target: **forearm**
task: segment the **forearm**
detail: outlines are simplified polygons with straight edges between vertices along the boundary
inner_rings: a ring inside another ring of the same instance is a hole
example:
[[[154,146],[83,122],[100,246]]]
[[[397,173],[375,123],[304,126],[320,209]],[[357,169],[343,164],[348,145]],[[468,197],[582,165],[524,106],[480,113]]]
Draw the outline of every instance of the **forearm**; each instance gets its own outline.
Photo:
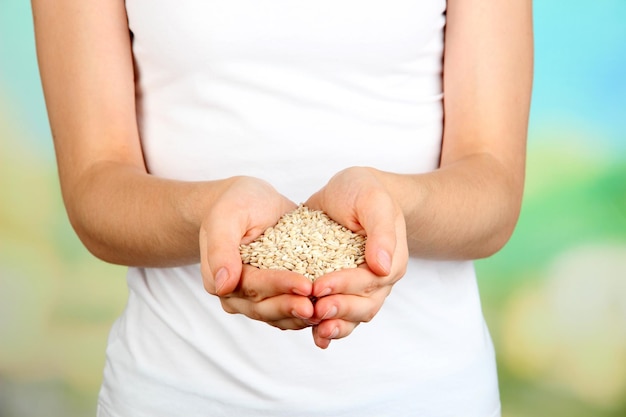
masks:
[[[414,175],[401,175],[377,171],[376,174],[399,204],[405,216],[409,249],[412,255],[426,258],[445,259],[476,259],[489,256],[498,251],[509,239],[513,231],[519,215],[523,188],[523,173],[514,173],[495,158],[487,153],[474,154],[429,173]]]
[[[191,263],[199,260],[198,234],[203,214],[209,210],[211,201],[227,181],[203,182],[184,182],[157,178],[134,166],[115,162],[100,162],[88,169],[75,181],[65,183],[63,189],[64,198],[70,221],[81,240],[90,252],[102,260],[118,264],[136,266],[171,266]]]
[[[500,2],[492,0],[449,0],[447,4],[443,75],[444,117],[441,168],[431,173],[411,175],[378,174],[403,211],[407,227],[409,249],[414,256],[443,259],[474,259],[489,256],[499,250],[508,240],[513,231],[519,215],[523,190],[527,130],[532,84],[533,50],[532,21],[532,2],[528,0]]]

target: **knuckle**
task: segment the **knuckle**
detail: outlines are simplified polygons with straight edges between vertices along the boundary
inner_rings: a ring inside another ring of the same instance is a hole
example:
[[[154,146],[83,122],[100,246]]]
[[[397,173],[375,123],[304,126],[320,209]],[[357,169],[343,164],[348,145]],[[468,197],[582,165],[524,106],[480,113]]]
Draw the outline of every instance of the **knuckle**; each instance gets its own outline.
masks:
[[[249,311],[247,315],[250,318],[254,320],[261,321],[266,321],[261,313],[256,306],[253,306]]]
[[[260,296],[258,292],[253,288],[246,287],[241,289],[241,290],[243,297],[251,300],[255,302],[260,301]]]
[[[221,299],[221,301],[222,309],[227,313],[231,314],[235,314],[239,313],[239,311],[233,307],[230,303],[228,303],[227,299]]]
[[[370,323],[368,322],[372,321],[376,314],[376,312],[372,310],[367,310],[369,311],[365,312],[364,316],[363,316],[361,321],[365,323]]]
[[[381,285],[378,279],[377,280],[373,280],[369,281],[367,285],[363,288],[363,293],[365,296],[369,296],[376,292],[380,287]]]
[[[361,308],[358,312],[358,322],[368,323],[374,319],[374,318],[380,310],[385,299],[388,293],[384,292],[379,292],[377,296],[369,299],[366,305]]]
[[[378,312],[379,310],[379,308],[374,308],[366,311],[361,321],[365,323],[368,323],[372,321]]]

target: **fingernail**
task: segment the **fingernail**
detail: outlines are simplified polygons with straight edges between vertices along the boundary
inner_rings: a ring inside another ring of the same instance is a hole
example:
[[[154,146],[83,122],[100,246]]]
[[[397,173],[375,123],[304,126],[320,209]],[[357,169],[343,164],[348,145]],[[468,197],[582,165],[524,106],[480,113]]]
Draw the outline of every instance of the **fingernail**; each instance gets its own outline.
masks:
[[[310,319],[301,315],[300,315],[295,309],[291,311],[291,313],[292,315],[297,318],[306,321]]]
[[[225,284],[228,278],[228,271],[225,267],[221,267],[218,271],[215,276],[215,281],[216,291],[218,294]]]
[[[292,288],[292,293],[302,296],[309,297],[310,294],[305,293],[296,288],[294,288],[293,290]]]
[[[377,261],[379,265],[387,275],[390,273],[391,265],[391,258],[389,254],[385,251],[381,249],[381,250],[378,251],[377,256]]]
[[[322,318],[321,320],[330,319],[331,319],[335,317],[338,311],[336,306],[332,306],[326,313]]]
[[[332,331],[329,337],[327,338],[331,339],[335,339],[339,334],[339,328],[337,327],[335,327]]]
[[[329,295],[331,292],[332,291],[331,288],[327,287],[321,292],[317,295],[317,298],[320,298]]]

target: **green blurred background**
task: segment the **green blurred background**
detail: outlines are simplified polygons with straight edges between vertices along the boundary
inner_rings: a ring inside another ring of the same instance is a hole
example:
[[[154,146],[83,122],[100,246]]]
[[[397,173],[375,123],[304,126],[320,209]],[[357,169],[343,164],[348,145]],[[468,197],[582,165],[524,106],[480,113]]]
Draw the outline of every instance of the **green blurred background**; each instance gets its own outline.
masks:
[[[577,1],[537,0],[535,4],[536,70],[531,120],[526,197],[518,227],[509,244],[497,256],[477,262],[485,311],[498,353],[504,417],[626,416],[626,0]],[[37,70],[29,2],[25,0],[0,0],[0,417],[28,417],[93,416],[109,326],[124,306],[126,293],[123,268],[107,265],[88,254],[71,230],[61,203],[52,146]]]

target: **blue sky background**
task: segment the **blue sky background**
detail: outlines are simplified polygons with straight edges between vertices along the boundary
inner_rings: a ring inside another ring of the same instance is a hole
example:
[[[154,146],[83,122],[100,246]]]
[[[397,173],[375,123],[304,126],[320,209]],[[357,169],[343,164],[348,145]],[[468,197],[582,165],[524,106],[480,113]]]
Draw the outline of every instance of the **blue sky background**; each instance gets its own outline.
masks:
[[[535,80],[531,121],[531,142],[542,130],[558,127],[562,124],[589,132],[598,132],[603,144],[622,150],[626,149],[626,0],[574,1],[551,0],[535,1]]]

